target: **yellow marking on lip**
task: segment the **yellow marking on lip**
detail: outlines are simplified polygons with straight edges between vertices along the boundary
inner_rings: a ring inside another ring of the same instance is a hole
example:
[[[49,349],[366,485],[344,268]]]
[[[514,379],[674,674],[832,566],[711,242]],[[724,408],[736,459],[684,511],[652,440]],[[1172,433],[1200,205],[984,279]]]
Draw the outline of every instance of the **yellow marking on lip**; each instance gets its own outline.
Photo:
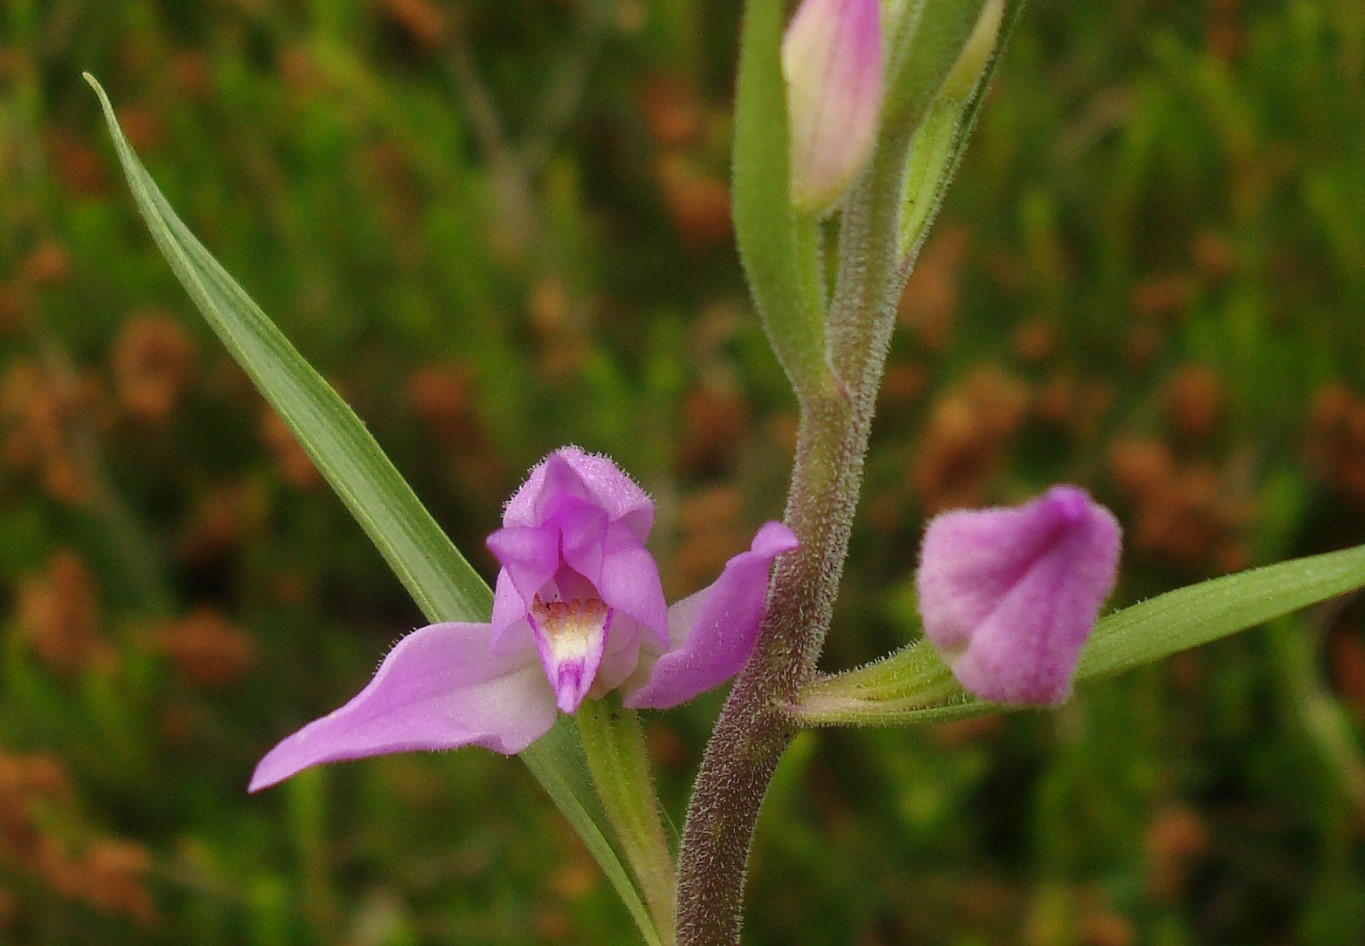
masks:
[[[543,602],[538,596],[533,603],[532,613],[549,649],[558,663],[586,660],[600,645],[600,637],[605,631],[609,610],[600,599]]]

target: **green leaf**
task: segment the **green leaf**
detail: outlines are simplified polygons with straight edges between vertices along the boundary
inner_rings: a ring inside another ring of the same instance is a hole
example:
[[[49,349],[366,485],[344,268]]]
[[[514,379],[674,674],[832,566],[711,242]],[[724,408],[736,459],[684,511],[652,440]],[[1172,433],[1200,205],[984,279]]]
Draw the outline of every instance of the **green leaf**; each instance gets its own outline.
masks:
[[[754,301],[776,353],[799,396],[804,399],[818,392],[827,384],[823,316],[824,302],[818,243],[818,221],[795,212],[790,201],[790,146],[788,136],[786,94],[780,56],[785,4],[780,0],[747,0],[744,13],[734,123],[732,200],[737,244]]]
[[[1349,549],[1288,561],[1210,580],[1173,591],[1109,615],[1100,622],[1079,661],[1077,679],[1112,675],[1260,624],[1298,609],[1365,586],[1365,545]]]
[[[922,117],[909,146],[903,193],[898,249],[902,260],[913,261],[942,202],[977,119],[985,92],[999,64],[1001,53],[1024,7],[1024,0],[987,0],[962,6],[963,11],[975,6],[980,10],[965,42],[973,50],[961,49],[931,100],[925,105],[923,97],[937,73],[923,68],[932,58],[918,55],[913,42],[921,39],[915,30],[905,51],[919,72],[906,67],[896,106]],[[947,39],[952,41],[955,31],[948,30]]]
[[[673,944],[672,929],[676,906],[676,876],[673,857],[663,825],[659,801],[653,785],[642,730],[636,712],[621,705],[618,695],[610,694],[603,699],[585,700],[575,715],[590,771],[615,837],[635,871],[658,928],[663,930],[669,944]]]
[[[107,95],[92,76],[85,74],[102,105],[112,138],[135,202],[161,252],[211,327],[287,425],[430,621],[487,619],[491,608],[492,592],[441,530],[353,411],[312,367],[179,219],[145,170],[120,129]],[[615,887],[650,945],[660,940],[637,889],[605,832],[607,823],[591,781],[581,743],[568,718],[561,718],[552,731],[519,756],[575,829]]]
[[[943,199],[964,137],[960,130],[961,115],[966,108],[960,103],[935,103],[926,116],[911,145],[902,190],[902,208],[899,226],[898,249],[899,259],[906,259],[916,254]]]
[[[888,82],[882,120],[889,133],[907,138],[919,128],[944,83],[978,20],[984,0],[923,0],[915,9],[906,11],[889,41]]]
[[[1294,611],[1365,586],[1365,545],[1349,549],[1275,564],[1187,586],[1121,610],[1100,620],[1079,659],[1076,682],[1113,675],[1267,622]],[[982,701],[963,691],[931,645],[923,639],[878,662],[856,670],[815,681],[802,690],[790,712],[805,725],[900,725],[973,716],[1016,708]]]

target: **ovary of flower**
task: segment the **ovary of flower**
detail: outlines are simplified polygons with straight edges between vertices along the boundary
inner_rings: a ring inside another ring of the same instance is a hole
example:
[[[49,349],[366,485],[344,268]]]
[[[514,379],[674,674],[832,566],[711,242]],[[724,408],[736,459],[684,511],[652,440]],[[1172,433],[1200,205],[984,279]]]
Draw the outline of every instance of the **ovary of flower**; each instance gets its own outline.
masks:
[[[765,610],[769,571],[774,558],[798,547],[795,537],[782,523],[770,522],[758,529],[749,549],[733,557],[714,583],[668,608],[654,559],[643,546],[652,526],[654,507],[649,497],[608,459],[566,446],[537,465],[504,509],[503,526],[487,540],[500,565],[490,623],[438,623],[413,631],[395,646],[367,686],[345,706],[303,727],[271,750],[257,766],[249,790],[265,788],[317,764],[402,751],[447,749],[476,744],[506,754],[519,753],[551,728],[558,712],[573,713],[585,698],[597,698],[618,689],[627,707],[670,708],[720,684],[737,673],[751,651]]]

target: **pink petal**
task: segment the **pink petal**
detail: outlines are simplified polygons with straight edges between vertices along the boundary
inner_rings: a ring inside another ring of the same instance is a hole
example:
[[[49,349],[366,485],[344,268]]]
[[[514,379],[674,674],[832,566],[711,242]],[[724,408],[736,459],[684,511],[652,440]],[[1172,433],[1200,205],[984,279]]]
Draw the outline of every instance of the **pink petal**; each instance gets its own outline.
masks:
[[[1075,486],[1056,486],[1039,499],[1020,507],[948,512],[932,520],[926,532],[917,582],[926,637],[937,647],[963,687],[986,700],[1018,704],[1053,704],[1068,697],[1077,658],[1116,579],[1121,533],[1114,516]]]
[[[502,528],[490,536],[487,544],[501,564],[492,617],[495,650],[504,651],[510,646],[504,637],[534,606],[537,595],[546,600],[597,597],[618,613],[633,618],[632,633],[636,625],[647,628],[661,644],[667,639],[667,609],[655,561],[642,544],[652,524],[653,505],[647,496],[607,458],[589,455],[568,446],[552,453],[533,472],[508,505]]]
[[[553,579],[561,564],[558,529],[543,528],[509,527],[495,531],[486,539],[486,544],[502,566],[496,581],[492,619],[494,649],[506,650],[503,635],[525,617],[534,599],[545,585]]]
[[[253,792],[271,786],[313,765],[404,751],[448,749],[475,744],[509,755],[520,752],[550,729],[556,718],[555,700],[533,651],[526,650],[510,657],[496,655],[489,646],[489,624],[447,623],[427,626],[404,637],[387,656],[369,685],[343,707],[303,727],[273,748],[258,764],[248,789]]]
[[[624,521],[642,543],[647,538],[653,523],[654,504],[648,495],[608,458],[586,453],[574,445],[555,450],[533,469],[525,482],[508,502],[504,512],[504,525],[538,527],[554,514],[560,501],[566,496],[574,496],[604,510],[610,519]]]
[[[670,650],[659,657],[643,686],[625,694],[625,706],[665,708],[680,704],[736,675],[750,654],[765,612],[771,562],[777,557],[800,546],[794,534],[782,523],[770,521],[760,528],[749,550],[730,559],[720,577],[710,586],[675,604],[669,611]]]
[[[635,540],[633,534],[618,524],[611,528],[603,545],[602,569],[594,580],[604,602],[615,610],[631,617],[640,626],[648,629],[661,646],[667,642],[669,634],[668,610],[656,562],[651,554]]]
[[[506,569],[500,569],[496,579],[491,620],[492,635],[491,646],[498,654],[509,655],[533,645],[530,628],[525,619],[530,605],[523,600]]]
[[[640,662],[642,636],[637,629],[635,633],[619,633],[631,620],[618,614],[614,616],[612,627],[591,689],[588,694],[589,698],[601,698],[611,691],[619,687],[634,674]]]
[[[609,528],[625,529],[618,524],[612,523],[603,508],[572,497],[564,497],[556,513],[539,528],[559,530],[561,561],[591,581],[601,570],[605,539]],[[641,541],[628,532],[634,545],[639,546]]]

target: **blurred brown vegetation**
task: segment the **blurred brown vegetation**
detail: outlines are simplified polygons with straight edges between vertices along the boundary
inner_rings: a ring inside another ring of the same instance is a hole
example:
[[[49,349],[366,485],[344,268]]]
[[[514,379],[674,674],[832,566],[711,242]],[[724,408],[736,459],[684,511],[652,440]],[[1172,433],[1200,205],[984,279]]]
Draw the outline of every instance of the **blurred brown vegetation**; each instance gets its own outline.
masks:
[[[659,499],[655,546],[673,594],[699,587],[781,506],[795,409],[749,306],[730,236],[726,174],[736,5],[699,0],[256,2],[13,0],[0,9],[0,943],[625,943],[633,933],[591,861],[516,764],[484,753],[388,758],[313,772],[259,798],[242,794],[253,761],[278,738],[347,697],[418,614],[303,454],[192,310],[134,214],[80,71],[103,80],[131,140],[187,222],[360,414],[461,548],[489,575],[482,541],[527,467],[566,441],[611,454]],[[1128,535],[1121,603],[1215,573],[1360,542],[1365,533],[1365,12],[1347,0],[1131,0],[1103,5],[1033,3],[1015,37],[967,159],[900,306],[859,526],[827,664],[842,668],[878,656],[916,633],[909,579],[924,518],[949,506],[1017,501],[1060,479],[1084,484],[1118,511]],[[900,732],[830,732],[800,739],[773,787],[753,868],[752,943],[1343,944],[1365,941],[1360,744],[1365,718],[1365,611],[1348,601],[1087,690],[1061,711]],[[647,722],[665,801],[676,818],[719,696]]]

